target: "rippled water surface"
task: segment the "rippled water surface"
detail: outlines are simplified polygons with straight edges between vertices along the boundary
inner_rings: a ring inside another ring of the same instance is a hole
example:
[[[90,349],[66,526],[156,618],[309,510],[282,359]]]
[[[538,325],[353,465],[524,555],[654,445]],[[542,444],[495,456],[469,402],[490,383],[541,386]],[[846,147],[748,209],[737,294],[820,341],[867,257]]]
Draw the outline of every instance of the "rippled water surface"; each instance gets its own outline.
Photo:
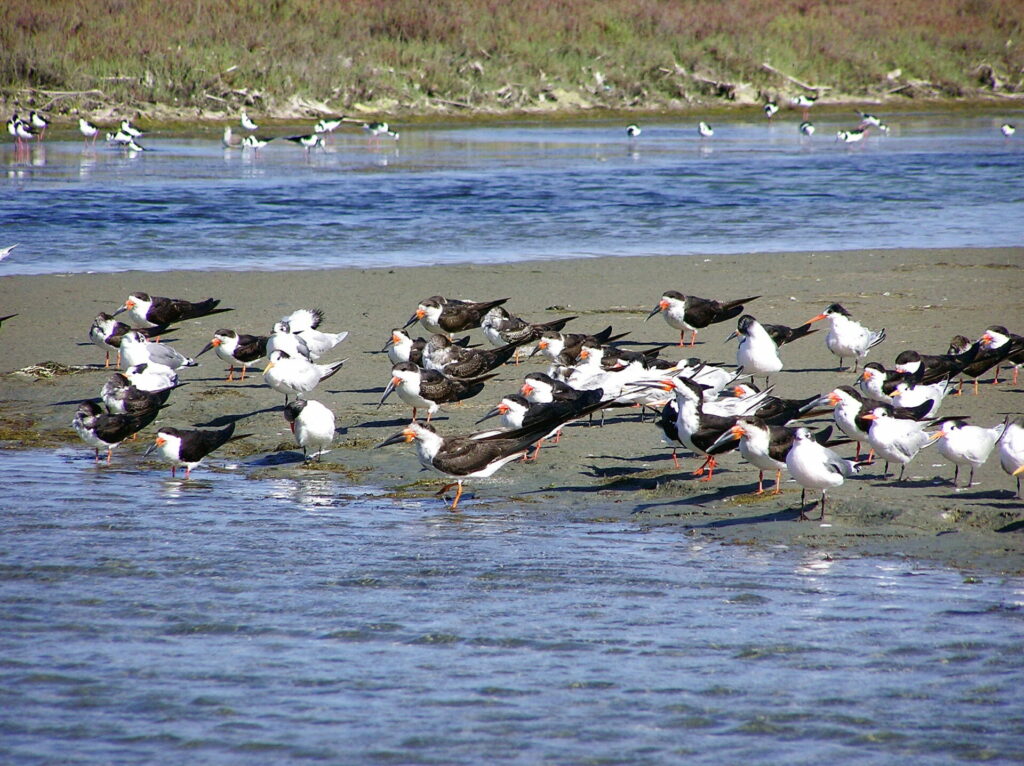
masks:
[[[290,763],[413,764],[550,763],[895,763],[1019,762],[1023,749],[1024,580],[980,578],[904,563],[705,545],[674,527],[641,527],[629,519],[499,507],[454,516],[433,501],[395,502],[373,488],[347,488],[313,472],[301,479],[251,481],[232,471],[202,470],[188,483],[134,467],[97,468],[84,450],[0,453],[5,485],[22,489],[0,517],[0,759],[5,763]]]
[[[651,121],[636,141],[626,139],[622,122],[530,123],[477,127],[414,125],[403,128],[401,141],[367,139],[358,129],[333,135],[327,149],[305,157],[302,148],[279,139],[259,154],[223,149],[217,132],[190,138],[153,134],[143,140],[149,150],[132,157],[109,147],[86,148],[77,135],[65,132],[21,155],[8,142],[0,151],[2,244],[22,242],[22,248],[0,266],[0,274],[182,268],[279,269],[388,265],[608,255],[687,254],[829,249],[1019,245],[1024,239],[1024,139],[1003,139],[997,124],[1016,115],[910,114],[890,116],[891,133],[850,146],[835,142],[835,130],[857,125],[853,112],[814,116],[819,131],[810,139],[799,136],[795,112],[769,123],[763,119],[717,123],[714,138],[701,141],[692,122]]]

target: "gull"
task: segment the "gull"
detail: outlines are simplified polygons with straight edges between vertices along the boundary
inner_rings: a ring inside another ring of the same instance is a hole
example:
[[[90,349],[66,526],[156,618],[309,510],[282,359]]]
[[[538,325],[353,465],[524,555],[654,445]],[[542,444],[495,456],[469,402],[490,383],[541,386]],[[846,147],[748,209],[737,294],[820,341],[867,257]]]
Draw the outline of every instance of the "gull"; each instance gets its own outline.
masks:
[[[821,489],[821,513],[818,520],[824,519],[826,500],[828,490],[842,485],[847,477],[851,476],[857,472],[857,468],[853,461],[842,458],[830,449],[818,443],[810,430],[800,426],[793,435],[793,444],[785,458],[786,466],[792,476],[802,488],[799,520],[808,520],[804,509],[806,489]]]
[[[974,470],[987,461],[1007,426],[1005,422],[991,428],[969,425],[956,420],[947,420],[942,423],[939,430],[931,436],[936,440],[938,451],[956,466],[952,482],[955,489],[957,484],[960,465],[970,465],[970,475],[966,488],[972,487]]]
[[[932,443],[934,435],[924,431],[925,425],[914,420],[896,418],[884,408],[878,407],[861,417],[871,422],[868,432],[868,440],[878,457],[882,458],[886,463],[884,476],[888,474],[888,463],[893,462],[899,463],[901,467],[897,482],[902,481],[906,465],[924,448]]]
[[[314,457],[319,461],[323,453],[329,450],[333,441],[335,430],[335,417],[332,411],[316,400],[297,399],[284,407],[284,418],[288,422],[298,444],[303,450],[304,459],[308,461]]]
[[[1016,496],[1021,497],[1021,475],[1024,471],[1024,417],[1018,417],[1011,419],[1007,419],[1006,426],[998,443],[1001,468],[1009,475],[1016,477]]]
[[[195,360],[184,355],[174,349],[166,343],[156,343],[148,340],[142,332],[135,330],[125,333],[121,340],[120,347],[121,362],[126,368],[148,363],[153,363],[177,370],[183,367],[197,366]]]

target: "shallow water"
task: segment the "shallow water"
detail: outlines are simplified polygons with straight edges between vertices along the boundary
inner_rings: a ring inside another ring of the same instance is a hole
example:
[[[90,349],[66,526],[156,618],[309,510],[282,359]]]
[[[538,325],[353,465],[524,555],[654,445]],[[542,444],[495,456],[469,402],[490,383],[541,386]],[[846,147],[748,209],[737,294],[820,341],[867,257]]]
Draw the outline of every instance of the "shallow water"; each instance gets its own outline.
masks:
[[[911,247],[1009,246],[1024,242],[1023,139],[1003,139],[997,124],[1014,115],[912,114],[892,116],[890,136],[875,135],[854,146],[835,142],[836,129],[855,127],[856,115],[815,115],[818,132],[810,139],[799,137],[795,112],[768,124],[764,119],[718,123],[712,140],[700,140],[690,122],[650,121],[639,140],[628,140],[620,122],[554,123],[528,122],[486,127],[410,126],[399,141],[368,139],[359,132],[335,133],[326,151],[309,154],[291,143],[276,140],[259,154],[223,149],[213,130],[201,138],[152,135],[143,140],[149,150],[134,157],[104,146],[89,148],[68,131],[20,156],[9,143],[0,148],[2,244],[21,241],[22,247],[0,265],[0,275],[175,268],[279,269],[414,265],[610,255],[693,254]]]
[[[199,469],[187,484],[118,455],[113,468],[96,468],[86,450],[0,452],[4,481],[27,497],[0,515],[0,759],[7,763],[267,763],[303,762],[435,764],[522,763],[847,763],[1016,761],[1024,748],[1023,676],[1024,580],[965,576],[903,562],[827,557],[823,551],[756,550],[705,544],[673,527],[643,527],[626,518],[573,515],[466,501],[464,515],[447,514],[435,500],[395,501],[373,488],[346,487],[314,472],[300,479],[248,481],[241,470]]]

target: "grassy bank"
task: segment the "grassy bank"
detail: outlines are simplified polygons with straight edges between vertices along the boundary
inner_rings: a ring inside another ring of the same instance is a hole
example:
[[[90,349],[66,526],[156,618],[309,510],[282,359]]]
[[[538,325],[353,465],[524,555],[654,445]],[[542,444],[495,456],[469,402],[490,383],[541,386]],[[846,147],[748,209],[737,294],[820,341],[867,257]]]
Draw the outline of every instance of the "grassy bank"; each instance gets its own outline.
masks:
[[[57,113],[117,106],[144,110],[156,104],[202,116],[232,113],[243,106],[260,115],[282,116],[351,111],[413,114],[455,110],[606,109],[678,109],[816,93],[825,101],[944,98],[1011,97],[1024,94],[1024,5],[1017,0],[851,0],[829,3],[741,0],[714,2],[651,0],[520,0],[239,0],[172,2],[161,0],[7,0],[0,4],[0,91],[8,107],[38,108]]]

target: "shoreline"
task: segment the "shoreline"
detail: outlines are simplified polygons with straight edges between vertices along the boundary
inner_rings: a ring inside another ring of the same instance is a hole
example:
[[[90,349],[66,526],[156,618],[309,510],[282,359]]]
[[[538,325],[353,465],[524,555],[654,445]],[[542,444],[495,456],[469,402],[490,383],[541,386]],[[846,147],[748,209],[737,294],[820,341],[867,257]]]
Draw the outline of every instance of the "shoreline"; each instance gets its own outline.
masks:
[[[321,362],[349,359],[342,371],[310,395],[336,412],[339,433],[322,466],[304,467],[280,411],[283,398],[263,384],[256,368],[242,383],[225,383],[221,361],[209,353],[181,376],[188,383],[136,444],[126,444],[114,452],[114,467],[136,464],[158,425],[216,425],[233,418],[252,436],[218,452],[193,475],[213,482],[225,459],[244,457],[243,471],[257,478],[323,475],[347,485],[383,487],[396,497],[430,498],[443,481],[421,471],[411,447],[372,448],[406,424],[410,410],[394,395],[377,409],[391,366],[381,349],[392,327],[402,326],[420,300],[432,294],[479,299],[509,297],[507,309],[534,322],[576,314],[566,331],[592,333],[611,323],[630,349],[675,342],[679,335],[659,317],[643,321],[665,289],[722,299],[761,294],[746,310],[763,321],[797,326],[837,301],[868,327],[886,326],[889,339],[867,357],[889,366],[901,350],[943,353],[952,334],[976,338],[990,324],[1003,324],[1016,333],[1024,247],[961,250],[898,250],[691,256],[629,256],[426,267],[251,272],[199,271],[9,276],[0,279],[2,314],[19,314],[1,327],[3,393],[0,399],[0,447],[15,448],[67,446],[90,451],[68,427],[78,401],[95,397],[110,372],[102,369],[103,351],[87,342],[88,327],[98,312],[115,310],[132,290],[195,300],[212,294],[235,311],[181,324],[172,345],[193,357],[220,326],[264,335],[278,318],[301,306],[323,308],[327,331],[350,330],[350,337]],[[1024,569],[1024,506],[994,457],[976,473],[976,485],[956,492],[949,484],[953,469],[931,448],[908,466],[909,481],[897,486],[870,468],[830,494],[826,522],[794,522],[800,487],[789,481],[779,497],[752,497],[758,475],[734,453],[724,456],[710,485],[691,476],[699,461],[680,453],[682,468],[676,469],[654,426],[631,410],[609,414],[603,427],[572,425],[557,446],[544,447],[537,464],[508,466],[488,481],[468,482],[462,512],[500,510],[524,514],[566,508],[596,519],[627,519],[640,526],[673,524],[720,542],[807,548],[841,556],[884,555],[940,563],[972,571],[1021,573]],[[852,373],[838,373],[821,333],[783,348],[784,370],[772,378],[776,394],[787,397],[810,396],[853,381]],[[518,367],[506,365],[478,397],[442,410],[434,420],[441,433],[465,432],[504,395],[516,391],[525,373],[547,369],[536,357]],[[988,427],[1024,410],[1024,383],[991,385],[988,373],[977,397],[969,393],[945,401],[941,415],[971,415],[974,423]],[[736,323],[726,322],[702,330],[695,349],[664,348],[665,359],[696,355],[710,362],[734,364],[735,344],[723,342]],[[49,361],[81,370],[46,378],[14,371]],[[167,466],[146,462],[139,469],[165,471]],[[473,343],[487,341],[474,329]],[[428,334],[414,324],[413,336]]]

